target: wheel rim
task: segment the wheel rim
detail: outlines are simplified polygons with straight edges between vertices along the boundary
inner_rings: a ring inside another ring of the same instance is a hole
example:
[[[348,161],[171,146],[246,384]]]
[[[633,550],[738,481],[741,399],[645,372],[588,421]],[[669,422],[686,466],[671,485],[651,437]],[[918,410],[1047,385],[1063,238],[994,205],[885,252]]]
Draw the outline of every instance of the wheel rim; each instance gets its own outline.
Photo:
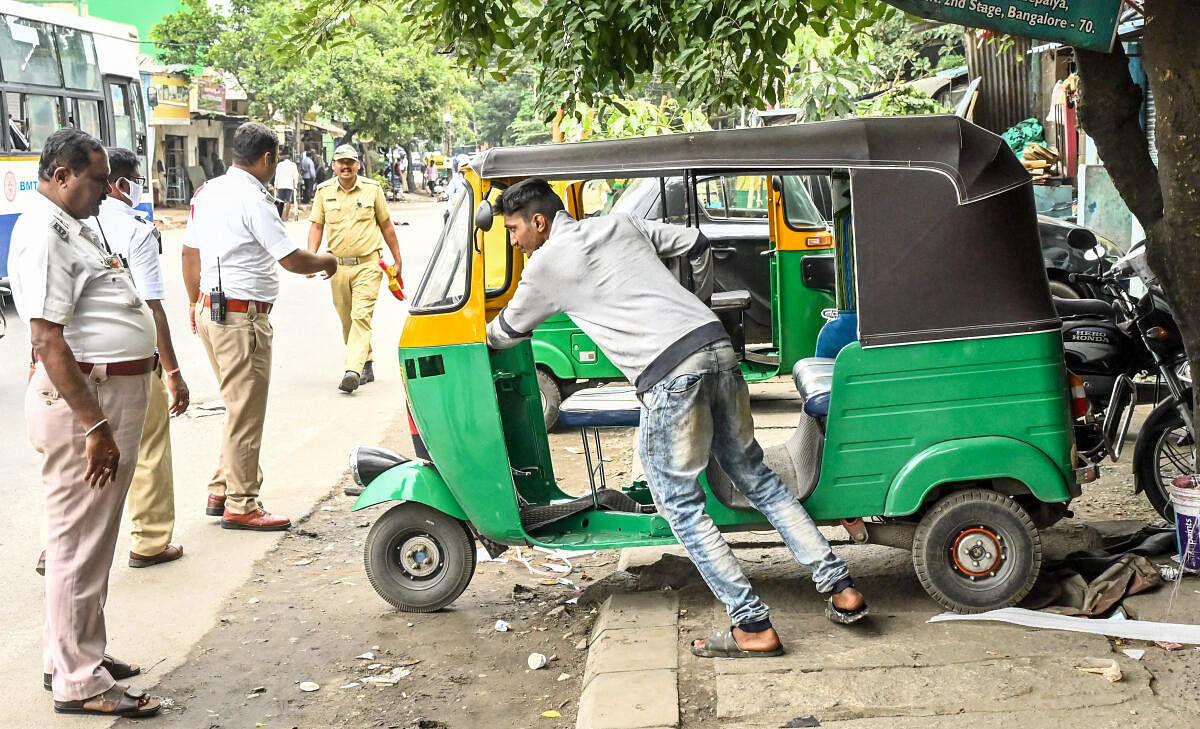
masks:
[[[954,540],[950,550],[955,570],[972,580],[994,576],[1006,558],[1003,539],[992,530],[980,525],[962,530]]]
[[[414,529],[400,533],[391,539],[388,544],[386,565],[389,575],[409,589],[424,590],[434,587],[440,580],[445,571],[445,552],[438,540],[427,532]]]
[[[1164,493],[1167,493],[1165,488],[1176,477],[1193,473],[1192,458],[1191,438],[1185,425],[1180,423],[1173,427],[1165,430],[1159,436],[1155,445],[1155,458],[1158,477]]]

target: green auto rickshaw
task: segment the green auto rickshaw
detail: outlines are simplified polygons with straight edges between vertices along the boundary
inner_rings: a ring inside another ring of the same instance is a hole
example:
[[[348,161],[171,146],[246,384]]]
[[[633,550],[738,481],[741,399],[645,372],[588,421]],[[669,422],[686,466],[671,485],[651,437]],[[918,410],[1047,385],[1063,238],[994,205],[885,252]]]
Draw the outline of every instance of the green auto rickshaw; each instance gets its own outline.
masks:
[[[489,351],[484,328],[520,286],[524,258],[510,246],[490,204],[501,189],[531,175],[560,180],[766,174],[779,197],[802,175],[829,174],[835,201],[832,251],[804,275],[836,293],[835,315],[820,331],[817,356],[799,360],[791,372],[803,404],[792,439],[768,451],[767,458],[818,523],[844,526],[854,541],[910,548],[917,577],[934,600],[952,610],[974,612],[1015,604],[1029,591],[1041,568],[1040,530],[1061,518],[1095,469],[1076,469],[1063,348],[1042,262],[1030,176],[1000,138],[955,116],[933,116],[852,120],[549,146],[492,149],[475,156],[465,173],[470,187],[454,207],[412,301],[399,348],[417,460],[363,446],[352,455],[355,478],[363,488],[354,510],[387,504],[368,535],[364,560],[378,594],[403,611],[433,611],[450,603],[467,587],[475,567],[476,539],[493,555],[514,544],[578,551],[669,544],[676,541],[643,482],[559,485],[543,423],[533,351],[528,342],[504,351]],[[702,477],[709,515],[724,532],[769,529],[714,462]],[[587,429],[637,423],[636,401],[618,395],[570,412],[573,425]],[[783,235],[782,207],[771,206],[773,230]]]

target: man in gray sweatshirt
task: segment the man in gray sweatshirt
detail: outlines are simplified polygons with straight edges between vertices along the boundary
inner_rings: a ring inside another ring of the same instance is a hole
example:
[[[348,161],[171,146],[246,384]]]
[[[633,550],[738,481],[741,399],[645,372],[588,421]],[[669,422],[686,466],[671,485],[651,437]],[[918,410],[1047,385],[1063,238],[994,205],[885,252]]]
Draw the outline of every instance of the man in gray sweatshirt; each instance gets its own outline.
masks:
[[[734,626],[692,643],[693,654],[709,657],[773,656],[783,653],[778,636],[770,624],[768,607],[753,591],[730,547],[704,510],[705,495],[697,479],[713,454],[738,488],[775,527],[798,562],[810,570],[818,591],[830,594],[826,612],[835,622],[852,623],[868,613],[863,596],[854,588],[846,566],[781,479],[763,463],[763,453],[754,436],[748,391],[734,350],[719,320],[699,299],[680,284],[659,259],[684,255],[696,259],[709,244],[698,230],[647,221],[620,213],[576,221],[564,211],[561,200],[544,180],[532,177],[507,189],[496,202],[512,243],[530,256],[511,302],[486,326],[489,346],[506,349],[529,337],[536,326],[555,313],[567,313],[636,387],[642,410],[639,450],[654,500],[715,596],[725,604]]]

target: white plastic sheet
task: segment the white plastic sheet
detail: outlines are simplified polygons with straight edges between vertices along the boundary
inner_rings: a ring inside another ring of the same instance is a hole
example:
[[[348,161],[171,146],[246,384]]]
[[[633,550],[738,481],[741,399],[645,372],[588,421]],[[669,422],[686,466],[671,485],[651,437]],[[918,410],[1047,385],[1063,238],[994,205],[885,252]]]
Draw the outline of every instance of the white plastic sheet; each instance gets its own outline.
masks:
[[[933,617],[927,622],[968,621],[995,621],[1036,628],[1095,634],[1130,639],[1200,645],[1200,625],[1168,623],[1134,620],[1099,620],[1034,611],[1017,608],[1005,608],[977,614],[965,615],[948,612]]]

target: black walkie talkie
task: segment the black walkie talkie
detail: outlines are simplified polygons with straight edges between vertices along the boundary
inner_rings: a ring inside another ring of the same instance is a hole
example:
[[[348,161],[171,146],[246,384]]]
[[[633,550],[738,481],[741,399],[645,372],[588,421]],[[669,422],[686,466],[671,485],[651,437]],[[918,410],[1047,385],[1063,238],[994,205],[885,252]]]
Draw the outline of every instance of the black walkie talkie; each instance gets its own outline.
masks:
[[[218,323],[224,323],[227,312],[227,304],[226,297],[222,289],[222,285],[219,258],[217,259],[218,279],[218,283],[216,287],[212,289],[209,296],[210,302],[210,313],[212,321]]]

